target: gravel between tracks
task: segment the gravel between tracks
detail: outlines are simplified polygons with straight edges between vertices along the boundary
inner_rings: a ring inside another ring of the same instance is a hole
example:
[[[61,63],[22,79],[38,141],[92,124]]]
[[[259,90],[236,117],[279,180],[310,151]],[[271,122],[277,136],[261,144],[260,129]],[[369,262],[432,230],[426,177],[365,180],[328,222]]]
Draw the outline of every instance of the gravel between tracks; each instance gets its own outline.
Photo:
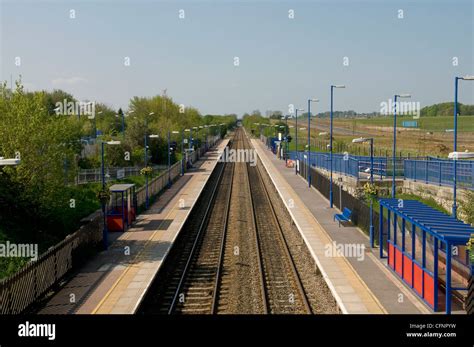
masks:
[[[226,245],[221,284],[221,290],[218,313],[258,314],[263,312],[263,304],[259,289],[262,284],[258,267],[257,251],[256,247],[255,232],[250,201],[250,190],[245,163],[236,163],[236,168],[229,219],[229,226]]]
[[[331,293],[304,241],[299,231],[292,221],[291,217],[272,182],[259,160],[258,165],[262,177],[268,189],[274,208],[279,220],[290,250],[294,260],[312,309],[314,314],[331,314],[340,313],[334,298]]]

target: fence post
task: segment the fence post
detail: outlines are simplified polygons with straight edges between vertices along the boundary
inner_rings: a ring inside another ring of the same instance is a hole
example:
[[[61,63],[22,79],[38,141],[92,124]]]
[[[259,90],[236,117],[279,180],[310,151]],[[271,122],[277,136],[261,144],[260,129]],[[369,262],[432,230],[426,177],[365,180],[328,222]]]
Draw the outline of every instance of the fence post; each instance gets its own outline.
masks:
[[[3,313],[9,314],[14,313],[13,310],[13,291],[12,289],[13,285],[13,281],[9,281],[8,288],[8,297],[7,304],[9,308]]]
[[[34,269],[34,296],[35,298],[38,297],[37,281],[38,273],[37,275],[38,270],[38,266],[35,266]]]
[[[416,183],[417,179],[417,164],[416,166],[417,162],[415,161],[413,161],[414,173],[414,180]]]
[[[428,162],[426,159],[425,164],[425,183],[428,183]]]
[[[474,162],[471,162],[471,173],[472,171],[471,178],[471,188],[473,188],[474,190]]]
[[[56,282],[58,278],[57,277],[57,272],[58,274],[57,267],[57,252],[54,252],[54,274],[55,282]]]
[[[441,174],[442,172],[441,167],[442,163],[443,162],[439,161],[439,184],[441,187]]]

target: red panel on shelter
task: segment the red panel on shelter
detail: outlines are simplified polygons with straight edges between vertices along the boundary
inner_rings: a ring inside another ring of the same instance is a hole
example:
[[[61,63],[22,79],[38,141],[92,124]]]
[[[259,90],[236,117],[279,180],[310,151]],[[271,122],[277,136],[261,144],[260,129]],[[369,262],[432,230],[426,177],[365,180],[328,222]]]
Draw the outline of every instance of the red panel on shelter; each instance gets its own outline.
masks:
[[[389,252],[388,263],[393,269],[394,267],[394,246],[390,243],[388,243],[388,250]]]
[[[411,285],[412,285],[412,269],[413,263],[410,258],[405,255],[404,254],[403,260],[404,258],[404,272],[403,277],[406,282]]]
[[[422,295],[422,287],[423,271],[415,262],[414,267],[414,281],[413,285],[414,289],[418,292],[418,294]]]
[[[107,219],[107,226],[109,231],[123,231],[123,229],[122,216],[108,216]]]
[[[399,249],[395,248],[395,269],[397,273],[401,276],[402,276],[402,268],[403,255],[402,253]]]
[[[434,294],[435,296],[434,287],[434,278],[430,275],[428,273],[424,272],[424,281],[425,279],[424,288],[424,294],[423,296],[426,301],[432,306],[434,306]]]

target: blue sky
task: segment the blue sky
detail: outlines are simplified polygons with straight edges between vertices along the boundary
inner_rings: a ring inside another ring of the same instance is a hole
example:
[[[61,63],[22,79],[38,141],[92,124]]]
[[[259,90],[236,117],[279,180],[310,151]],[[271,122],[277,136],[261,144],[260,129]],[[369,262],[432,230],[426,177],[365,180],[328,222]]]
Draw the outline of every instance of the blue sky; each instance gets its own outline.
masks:
[[[101,101],[114,107],[127,108],[130,97],[156,95],[166,88],[169,95],[177,102],[196,107],[203,113],[242,113],[256,109],[286,111],[289,103],[305,108],[307,97],[322,99],[315,111],[319,112],[329,110],[329,85],[346,84],[348,89],[336,91],[335,108],[339,110],[353,109],[359,112],[379,111],[381,102],[386,101],[396,93],[412,93],[412,100],[424,105],[453,100],[453,78],[457,75],[474,74],[474,0],[348,1],[136,1],[43,1],[1,0],[0,41],[0,79],[9,81],[21,74],[26,87],[31,90],[61,88],[81,99]],[[461,82],[459,102],[474,104],[474,82]],[[289,9],[295,10],[295,19],[288,19]],[[69,19],[70,9],[75,9],[76,19]],[[179,9],[185,10],[185,19],[179,19]],[[404,19],[398,19],[398,9],[404,10]],[[15,57],[21,57],[21,66],[15,66]],[[124,66],[124,57],[130,57],[130,66]],[[349,57],[349,66],[343,66],[343,57]],[[457,56],[459,65],[453,67],[452,58]],[[239,57],[240,65],[234,67],[234,57]]]

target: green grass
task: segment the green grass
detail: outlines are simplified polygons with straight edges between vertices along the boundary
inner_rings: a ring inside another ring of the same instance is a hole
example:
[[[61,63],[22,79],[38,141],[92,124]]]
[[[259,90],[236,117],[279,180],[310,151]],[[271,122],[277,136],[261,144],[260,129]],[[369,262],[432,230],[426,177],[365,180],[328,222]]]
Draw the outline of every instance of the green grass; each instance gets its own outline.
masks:
[[[420,130],[439,132],[443,132],[447,129],[452,129],[454,126],[454,121],[453,117],[447,116],[441,116],[437,117],[421,117],[417,119]],[[393,126],[393,116],[389,116],[387,117],[380,117],[365,119],[336,120],[336,122],[343,122],[352,125],[355,121],[357,126],[361,125],[374,126],[385,126],[389,127]],[[458,116],[458,130],[461,132],[474,132],[474,116]],[[402,126],[403,121],[414,120],[412,116],[397,116],[397,126]]]

